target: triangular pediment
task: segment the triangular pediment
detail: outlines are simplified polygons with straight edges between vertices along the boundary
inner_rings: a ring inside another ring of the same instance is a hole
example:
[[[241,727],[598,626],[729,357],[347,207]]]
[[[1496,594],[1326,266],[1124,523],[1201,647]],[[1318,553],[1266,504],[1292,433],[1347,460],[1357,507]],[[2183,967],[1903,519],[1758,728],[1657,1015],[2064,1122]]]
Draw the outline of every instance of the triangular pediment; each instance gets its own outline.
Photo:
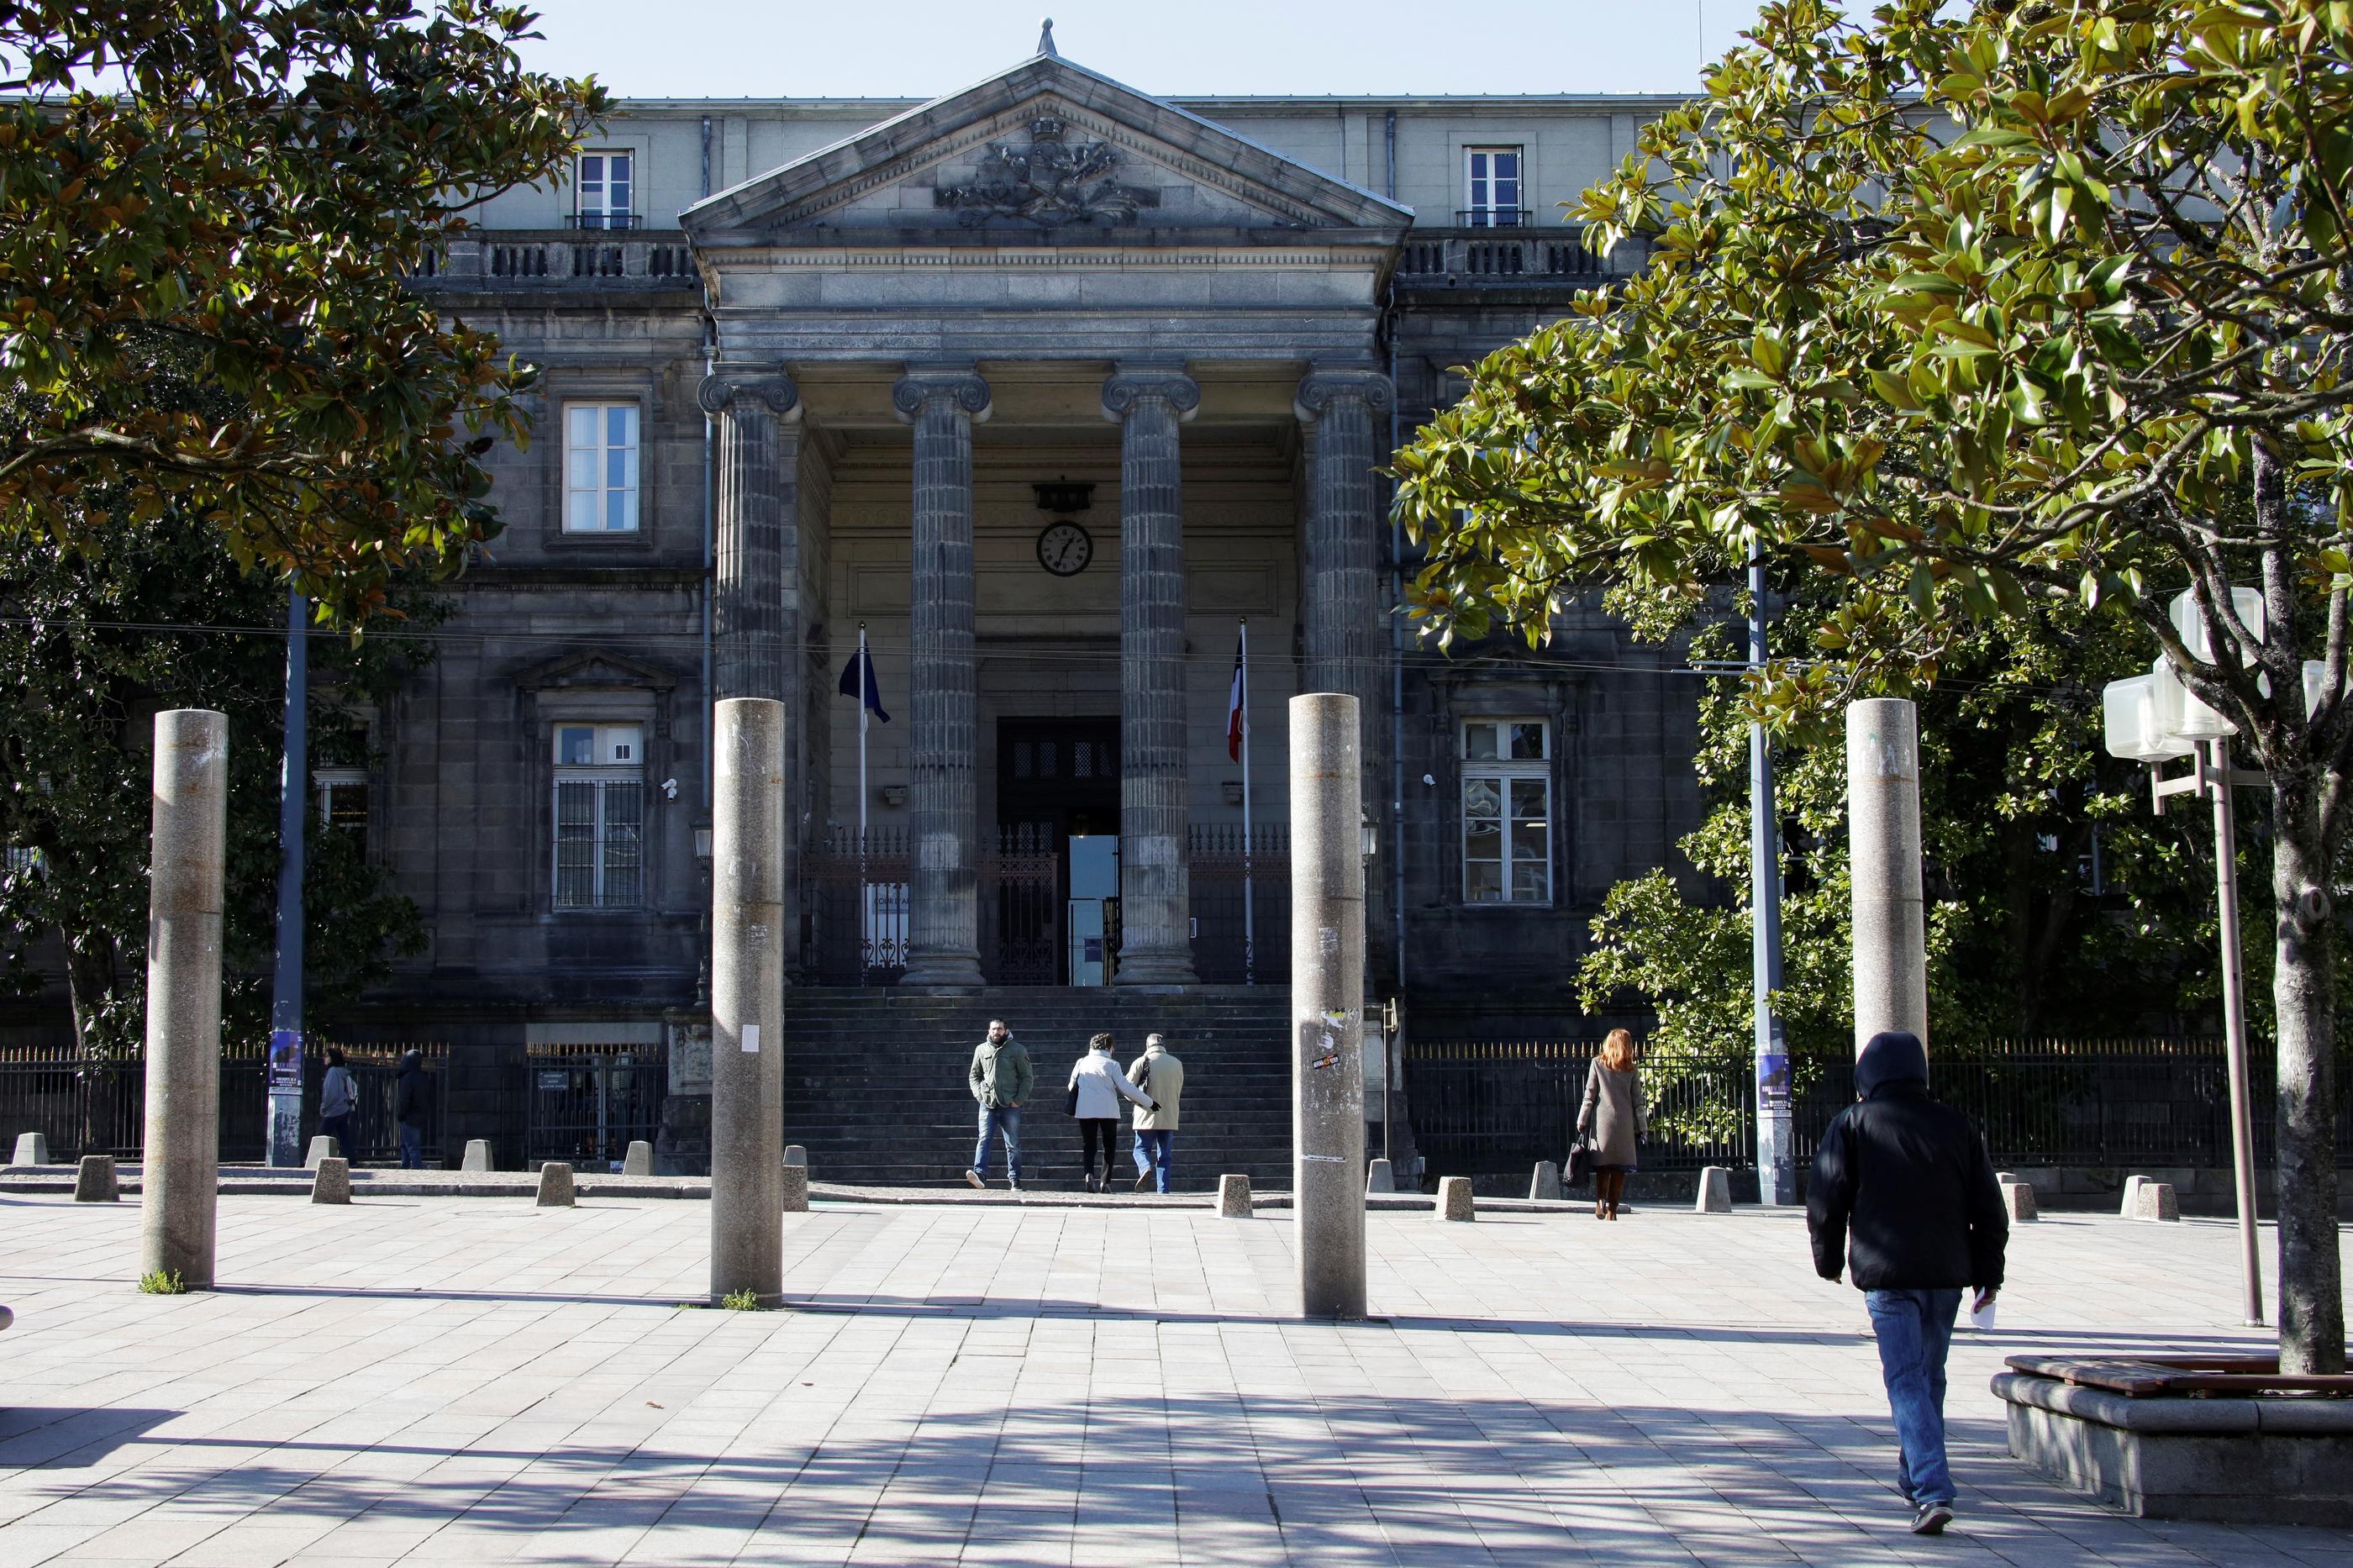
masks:
[[[925,230],[1025,242],[1044,235],[1164,239],[1184,233],[1262,229],[1301,237],[1307,232],[1396,237],[1412,223],[1412,210],[1285,157],[1219,125],[1054,56],[1040,55],[971,88],[944,97],[710,197],[681,214],[682,226],[702,244],[761,243],[797,230],[894,236],[919,243]]]
[[[577,651],[518,669],[511,678],[517,688],[529,690],[557,689],[640,689],[667,690],[676,686],[677,675],[659,666],[600,648]]]

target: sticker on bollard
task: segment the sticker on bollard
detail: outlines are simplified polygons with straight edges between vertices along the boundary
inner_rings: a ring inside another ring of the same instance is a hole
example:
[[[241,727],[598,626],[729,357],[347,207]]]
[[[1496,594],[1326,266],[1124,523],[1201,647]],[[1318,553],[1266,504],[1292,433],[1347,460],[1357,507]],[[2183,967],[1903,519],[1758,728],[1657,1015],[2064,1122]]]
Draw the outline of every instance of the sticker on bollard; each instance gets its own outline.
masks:
[[[78,1167],[73,1197],[75,1202],[98,1202],[111,1203],[119,1201],[120,1192],[114,1159],[111,1154],[90,1154],[82,1157]]]
[[[1250,1183],[1248,1174],[1228,1174],[1220,1175],[1219,1188],[1219,1213],[1221,1217],[1250,1217],[1252,1213]]]
[[[549,1162],[541,1166],[536,1200],[537,1206],[575,1206],[575,1187],[573,1169],[567,1163]]]
[[[1476,1217],[1471,1180],[1468,1176],[1448,1176],[1440,1179],[1436,1208],[1437,1218],[1446,1222],[1471,1222]]]
[[[339,1155],[321,1158],[316,1166],[311,1201],[315,1205],[349,1205],[352,1199],[348,1161]]]

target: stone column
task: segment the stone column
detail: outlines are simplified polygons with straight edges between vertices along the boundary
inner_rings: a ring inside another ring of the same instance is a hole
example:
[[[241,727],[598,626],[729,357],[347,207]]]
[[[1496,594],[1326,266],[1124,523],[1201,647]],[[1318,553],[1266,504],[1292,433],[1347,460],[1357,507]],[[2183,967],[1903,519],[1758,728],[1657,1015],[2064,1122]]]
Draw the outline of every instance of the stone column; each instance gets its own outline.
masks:
[[[1104,384],[1104,414],[1122,424],[1121,535],[1122,611],[1121,945],[1116,980],[1121,984],[1182,985],[1197,981],[1190,956],[1186,685],[1186,578],[1178,426],[1199,405],[1198,387],[1191,379],[1174,368],[1124,369]]]
[[[1880,1031],[1905,1029],[1928,1043],[1916,714],[1914,703],[1897,698],[1857,700],[1847,708],[1847,759],[1852,922],[1852,987],[1856,1050]]]
[[[785,704],[767,699],[733,699],[715,704],[712,879],[711,1300],[749,1289],[765,1305],[776,1305],[782,1295],[783,1019],[785,815],[784,806]]]
[[[983,984],[977,954],[975,603],[971,431],[990,411],[987,383],[967,369],[935,371],[913,368],[892,387],[893,408],[913,427],[913,466],[910,723],[912,855],[909,957],[902,984],[908,986],[975,987]]]
[[[1366,1315],[1364,1019],[1365,881],[1359,815],[1359,705],[1351,695],[1319,693],[1292,698],[1288,710],[1292,825],[1292,986],[1293,1030],[1293,1191],[1297,1264],[1303,1316],[1354,1319]]]
[[[707,375],[698,389],[698,403],[718,426],[718,463],[714,527],[713,676],[716,697],[785,698],[791,675],[797,668],[795,585],[786,580],[787,531],[792,527],[801,418],[797,387],[781,370],[755,377],[731,371]]]
[[[161,711],[154,718],[141,1272],[175,1275],[185,1289],[210,1289],[215,1282],[222,957],[228,738],[226,715],[206,710]]]

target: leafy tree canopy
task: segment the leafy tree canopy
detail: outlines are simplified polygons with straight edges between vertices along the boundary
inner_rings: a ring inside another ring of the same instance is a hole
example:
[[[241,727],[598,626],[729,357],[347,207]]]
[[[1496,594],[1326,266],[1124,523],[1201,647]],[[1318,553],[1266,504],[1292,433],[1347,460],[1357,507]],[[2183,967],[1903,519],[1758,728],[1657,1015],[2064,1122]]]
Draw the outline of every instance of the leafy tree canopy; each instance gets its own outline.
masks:
[[[217,531],[236,560],[294,576],[332,612],[354,618],[384,605],[389,582],[406,567],[451,573],[495,526],[481,458],[495,440],[528,437],[517,399],[533,373],[501,358],[494,337],[441,319],[403,286],[487,195],[553,175],[607,99],[593,81],[565,81],[522,69],[512,44],[532,35],[533,13],[489,0],[438,0],[427,12],[402,0],[23,0],[0,6],[0,178],[1,530],[86,547],[100,542],[69,537],[78,520],[115,514],[81,504],[92,486],[120,493],[131,519],[153,523],[173,507]],[[190,388],[221,394],[227,409],[200,407]]]

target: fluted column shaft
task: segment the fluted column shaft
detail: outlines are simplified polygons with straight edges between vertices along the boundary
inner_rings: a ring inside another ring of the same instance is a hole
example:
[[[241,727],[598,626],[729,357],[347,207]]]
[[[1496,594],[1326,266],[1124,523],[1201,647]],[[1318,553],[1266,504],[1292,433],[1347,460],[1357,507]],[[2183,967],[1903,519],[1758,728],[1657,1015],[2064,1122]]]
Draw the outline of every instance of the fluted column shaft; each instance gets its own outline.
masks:
[[[1104,384],[1104,413],[1122,423],[1122,613],[1121,944],[1116,981],[1122,984],[1182,984],[1195,982],[1189,926],[1187,731],[1186,704],[1186,597],[1179,424],[1198,405],[1198,386],[1178,372],[1121,373]]]
[[[789,614],[793,600],[786,580],[787,531],[793,528],[800,438],[798,389],[781,373],[749,380],[722,373],[704,379],[697,400],[718,426],[718,468],[713,561],[713,700],[740,697],[786,699],[798,633]]]
[[[1379,502],[1374,480],[1376,416],[1389,406],[1392,395],[1388,378],[1371,371],[1313,373],[1300,386],[1296,412],[1314,427],[1314,439],[1305,558],[1304,679],[1311,691],[1345,692],[1358,697],[1360,714],[1373,712],[1385,653],[1378,583]]]
[[[913,427],[910,722],[912,859],[908,963],[902,984],[976,987],[982,983],[977,952],[976,757],[976,752],[972,426],[989,411],[988,385],[976,374],[911,373],[893,386],[893,406]]]

